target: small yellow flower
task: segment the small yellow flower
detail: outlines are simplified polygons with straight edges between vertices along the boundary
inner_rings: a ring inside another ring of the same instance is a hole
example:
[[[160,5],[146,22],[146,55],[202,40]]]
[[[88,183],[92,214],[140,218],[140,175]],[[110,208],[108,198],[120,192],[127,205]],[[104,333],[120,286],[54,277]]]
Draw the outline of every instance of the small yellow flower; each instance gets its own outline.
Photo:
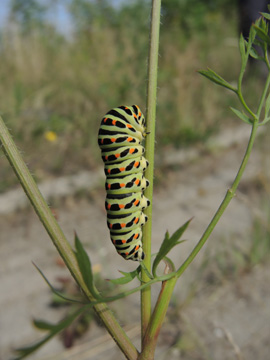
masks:
[[[101,264],[97,263],[98,264],[93,265],[92,270],[94,274],[99,273],[100,273],[102,268]]]
[[[46,131],[44,135],[45,139],[50,142],[55,142],[57,139],[57,134],[55,132],[51,131]]]

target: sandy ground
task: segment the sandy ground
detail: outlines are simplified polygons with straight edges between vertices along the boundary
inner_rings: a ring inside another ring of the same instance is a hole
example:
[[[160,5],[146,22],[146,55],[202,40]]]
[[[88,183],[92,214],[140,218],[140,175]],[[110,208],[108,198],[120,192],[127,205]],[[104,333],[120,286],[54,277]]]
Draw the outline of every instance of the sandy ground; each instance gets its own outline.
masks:
[[[249,268],[239,254],[248,253],[254,217],[259,217],[263,222],[267,222],[267,215],[263,210],[262,201],[269,201],[270,158],[266,155],[269,148],[266,134],[259,137],[246,172],[238,192],[205,246],[195,261],[178,282],[170,309],[161,334],[156,356],[158,360],[168,358],[172,359],[221,360],[233,359],[240,360],[268,359],[270,351],[269,337],[270,333],[270,261]],[[67,309],[49,307],[51,299],[50,291],[30,262],[35,261],[52,283],[57,284],[56,279],[60,276],[68,276],[67,271],[59,265],[58,256],[47,235],[32,210],[25,206],[24,195],[19,192],[13,193],[14,203],[18,200],[19,210],[10,205],[11,193],[0,196],[0,281],[1,285],[0,302],[0,360],[11,359],[12,348],[27,344],[42,336],[31,325],[31,318],[43,318],[54,322],[60,319]],[[157,251],[167,229],[171,233],[188,219],[194,217],[185,235],[186,242],[174,250],[172,257],[176,264],[181,264],[198,240],[223,198],[235,175],[245,149],[246,127],[241,127],[217,137],[202,149],[192,149],[183,155],[182,151],[165,154],[159,161],[166,164],[156,172],[156,187],[153,204],[153,252]],[[104,278],[118,277],[118,269],[128,271],[135,268],[135,263],[122,260],[116,253],[110,242],[105,224],[105,213],[103,208],[104,192],[95,187],[100,181],[96,174],[88,174],[83,182],[72,180],[79,184],[74,191],[70,188],[59,197],[55,194],[56,182],[47,184],[47,197],[51,197],[51,204],[68,239],[72,242],[75,228],[89,253],[93,264],[101,266],[101,273]],[[115,360],[124,358],[102,328],[93,322],[88,332],[69,350],[65,350],[58,336],[29,359],[80,359],[104,359]],[[126,326],[129,335],[139,348],[139,295],[135,294],[113,305],[122,324]],[[87,176],[94,179],[91,192],[83,190],[77,197],[71,193],[85,187]],[[152,294],[157,295],[159,286],[154,286]],[[3,205],[8,198],[9,205]],[[235,141],[230,141],[236,133]]]

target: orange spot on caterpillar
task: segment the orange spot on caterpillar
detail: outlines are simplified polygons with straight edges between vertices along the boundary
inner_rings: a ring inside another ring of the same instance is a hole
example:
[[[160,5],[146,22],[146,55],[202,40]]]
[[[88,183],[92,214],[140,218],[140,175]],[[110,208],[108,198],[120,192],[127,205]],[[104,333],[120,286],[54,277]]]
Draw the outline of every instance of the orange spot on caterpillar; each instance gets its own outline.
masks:
[[[128,251],[127,253],[126,251],[125,255],[129,255]]]
[[[126,240],[125,241],[124,239],[120,241],[124,244],[126,243]]]
[[[112,123],[112,125],[115,125],[116,124],[116,120],[113,120]]]
[[[135,114],[133,114],[133,117],[137,119],[137,115]]]
[[[133,148],[131,148],[129,151],[130,155],[131,154],[136,150]]]
[[[126,206],[122,204],[119,204],[119,208],[122,209]]]
[[[135,206],[137,206],[139,202],[139,200],[136,200],[134,203]]]
[[[121,172],[125,171],[125,167],[121,167],[123,168],[119,168],[120,172]]]
[[[126,226],[126,224],[125,223],[121,223],[121,228],[127,227]]]
[[[107,169],[107,173],[110,174],[111,173],[111,169]]]
[[[111,138],[111,142],[113,142],[113,144],[116,140],[116,138]]]
[[[139,245],[137,245],[135,249],[136,250],[140,249],[139,248]]]
[[[129,124],[127,124],[126,127],[129,128],[133,128],[133,126]]]
[[[113,240],[113,244],[117,243],[116,242],[116,240]]]
[[[118,158],[120,157],[120,154],[115,154],[115,157]]]
[[[105,139],[101,139],[101,144],[103,144],[104,140]]]
[[[107,209],[109,210],[111,208],[111,204],[107,204]]]
[[[108,160],[108,155],[106,155],[105,158],[105,160]]]
[[[134,221],[135,224],[137,224],[139,220],[139,218],[136,218]]]
[[[137,167],[135,168],[139,167],[140,163],[139,161],[138,161],[134,163],[134,167]]]
[[[107,186],[109,190],[111,188],[111,184],[108,183]]]
[[[112,228],[113,226],[113,224],[109,224],[109,227]]]
[[[104,120],[104,123],[107,123],[105,122],[109,119],[108,118],[104,118],[103,122]]]
[[[129,142],[130,142],[134,139],[132,137],[128,137],[127,140]]]
[[[138,185],[140,184],[140,180],[138,179],[136,179],[135,184]]]
[[[122,183],[120,185],[121,188],[125,187],[125,185],[126,184]]]
[[[139,235],[138,233],[134,235],[134,239],[136,239],[140,236]]]

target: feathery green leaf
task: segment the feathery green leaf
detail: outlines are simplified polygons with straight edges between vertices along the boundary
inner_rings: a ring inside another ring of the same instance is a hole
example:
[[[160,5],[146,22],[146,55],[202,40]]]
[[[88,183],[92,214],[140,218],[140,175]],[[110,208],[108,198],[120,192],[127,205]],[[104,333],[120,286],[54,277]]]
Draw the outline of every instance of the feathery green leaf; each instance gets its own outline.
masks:
[[[156,271],[157,267],[160,262],[169,252],[172,248],[179,244],[183,242],[185,240],[179,241],[179,240],[189,225],[191,221],[191,219],[190,219],[178,229],[174,232],[174,233],[170,238],[168,231],[166,233],[163,241],[159,250],[153,263],[152,270],[153,275],[156,277]]]
[[[200,70],[198,71],[199,73],[207,78],[213,82],[221,86],[229,89],[235,92],[237,92],[237,89],[230,84],[226,81],[220,76],[212,70],[210,69],[206,70]]]
[[[247,115],[232,107],[229,108],[238,116],[236,117],[238,117],[245,122],[249,124],[252,124],[252,121]]]
[[[75,232],[75,247],[76,249],[75,254],[82,276],[87,287],[91,293],[96,299],[100,299],[100,295],[95,287],[94,282],[94,276],[93,276],[91,264],[90,259],[83,246],[77,234]]]

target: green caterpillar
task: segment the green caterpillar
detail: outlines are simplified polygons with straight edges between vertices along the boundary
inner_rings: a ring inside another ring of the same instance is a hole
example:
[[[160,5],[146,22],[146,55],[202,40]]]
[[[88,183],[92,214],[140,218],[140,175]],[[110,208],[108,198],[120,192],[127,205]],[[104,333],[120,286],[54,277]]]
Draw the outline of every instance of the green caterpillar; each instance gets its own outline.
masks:
[[[143,156],[145,150],[141,143],[146,135],[145,119],[140,109],[137,105],[130,106],[120,106],[109,111],[102,120],[98,136],[98,143],[101,149],[103,159],[105,167],[106,183],[105,185],[107,193],[105,204],[107,215],[107,224],[110,231],[110,237],[118,253],[125,259],[135,260],[139,261],[144,259],[144,253],[142,249],[142,232],[141,227],[147,222],[147,217],[142,211],[150,205],[150,201],[142,194],[150,182],[144,178],[143,173],[148,166],[148,162]]]

